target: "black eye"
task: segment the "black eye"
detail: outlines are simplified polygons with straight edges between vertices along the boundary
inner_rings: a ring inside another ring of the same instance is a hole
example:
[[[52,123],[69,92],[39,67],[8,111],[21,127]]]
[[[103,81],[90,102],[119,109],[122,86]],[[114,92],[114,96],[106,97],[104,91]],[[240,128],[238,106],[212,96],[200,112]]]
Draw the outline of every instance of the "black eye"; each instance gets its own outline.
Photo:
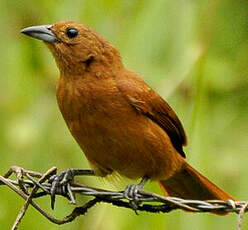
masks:
[[[66,31],[66,35],[70,38],[74,38],[78,35],[79,31],[77,29],[73,28],[67,28]]]

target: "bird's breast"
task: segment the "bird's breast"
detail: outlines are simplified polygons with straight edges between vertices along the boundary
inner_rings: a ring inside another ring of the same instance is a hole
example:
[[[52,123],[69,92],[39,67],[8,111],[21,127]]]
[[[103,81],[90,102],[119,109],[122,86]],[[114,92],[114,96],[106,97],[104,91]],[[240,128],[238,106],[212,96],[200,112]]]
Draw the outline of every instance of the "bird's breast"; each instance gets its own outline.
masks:
[[[101,81],[99,78],[97,81],[82,79],[71,81],[61,78],[57,86],[57,101],[62,114],[72,134],[87,155],[87,152],[96,152],[98,146],[108,148],[109,143],[116,142],[118,136],[128,124],[128,114],[131,113],[136,114],[121,95],[115,85],[114,81],[110,79]]]
[[[160,127],[148,118],[136,112],[121,94],[115,85],[114,81],[110,79],[102,81],[97,78],[97,82],[92,81],[80,80],[72,82],[60,79],[57,88],[57,98],[60,110],[72,134],[84,152],[87,158],[93,167],[101,172],[102,175],[116,171],[123,175],[132,178],[137,178],[146,175],[150,175],[150,177],[166,177],[169,172],[171,173],[171,168],[174,167],[167,159],[173,159],[174,155],[177,156],[168,136]],[[165,167],[168,171],[160,170]]]

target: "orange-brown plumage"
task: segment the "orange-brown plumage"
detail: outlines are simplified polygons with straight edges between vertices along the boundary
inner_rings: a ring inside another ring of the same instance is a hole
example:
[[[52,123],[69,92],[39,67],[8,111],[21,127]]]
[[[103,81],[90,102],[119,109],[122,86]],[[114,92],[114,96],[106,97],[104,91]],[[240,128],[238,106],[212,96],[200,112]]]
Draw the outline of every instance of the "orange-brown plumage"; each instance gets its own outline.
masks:
[[[56,37],[56,42],[46,42],[54,56],[60,72],[60,79],[57,85],[57,101],[62,114],[71,133],[84,152],[90,164],[99,176],[104,176],[116,172],[130,178],[140,178],[146,176],[153,180],[159,181],[165,193],[176,196],[193,199],[234,199],[229,195],[217,187],[185,162],[185,155],[182,148],[187,142],[183,127],[177,116],[168,104],[135,73],[125,68],[122,63],[120,55],[117,49],[97,33],[81,24],[73,22],[57,22],[49,29]],[[75,29],[73,33],[78,33],[75,37],[67,33],[70,28]]]

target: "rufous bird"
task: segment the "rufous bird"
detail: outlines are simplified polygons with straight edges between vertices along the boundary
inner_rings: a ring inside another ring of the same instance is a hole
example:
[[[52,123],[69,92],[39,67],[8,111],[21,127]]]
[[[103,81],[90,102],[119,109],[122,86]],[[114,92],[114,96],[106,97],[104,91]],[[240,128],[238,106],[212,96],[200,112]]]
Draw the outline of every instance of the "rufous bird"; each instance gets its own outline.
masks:
[[[148,85],[140,76],[123,65],[119,51],[103,37],[85,25],[70,21],[62,21],[52,25],[34,26],[23,29],[22,33],[44,41],[52,53],[60,71],[60,78],[57,84],[56,94],[59,107],[65,121],[71,133],[83,151],[95,175],[104,177],[115,172],[121,175],[132,179],[143,178],[142,187],[147,179],[158,181],[165,195],[180,197],[186,199],[208,200],[213,199],[223,200],[234,199],[233,197],[218,187],[188,164],[185,160],[185,155],[183,148],[187,143],[186,135],[182,124],[175,113],[165,100]]]

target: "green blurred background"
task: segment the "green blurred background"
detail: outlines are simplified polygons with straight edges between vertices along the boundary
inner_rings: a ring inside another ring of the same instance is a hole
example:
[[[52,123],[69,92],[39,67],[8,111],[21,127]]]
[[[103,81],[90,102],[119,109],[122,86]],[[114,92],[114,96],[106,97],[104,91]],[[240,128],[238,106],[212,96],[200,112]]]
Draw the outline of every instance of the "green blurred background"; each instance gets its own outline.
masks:
[[[71,167],[89,167],[84,156],[67,129],[56,104],[55,87],[59,74],[52,56],[42,42],[26,37],[19,33],[21,29],[32,25],[49,24],[61,20],[75,20],[90,26],[110,40],[121,52],[125,65],[138,73],[171,104],[181,119],[187,132],[189,141],[186,151],[189,162],[212,180],[235,196],[242,200],[247,200],[248,182],[247,177],[248,123],[247,125],[248,101],[248,2],[244,0],[229,1],[225,0],[203,0],[199,1],[181,0],[174,1],[168,0],[127,0],[123,1],[107,0],[76,0],[72,1],[58,0],[45,0],[41,1],[27,0],[18,1],[0,0],[0,118],[1,122],[0,129],[0,174],[3,175],[11,165],[19,165],[25,168],[44,172],[54,164],[61,170]],[[176,211],[166,214],[153,214],[141,213],[138,217],[132,211],[101,204],[89,211],[87,215],[63,226],[55,226],[30,207],[19,229],[85,229],[89,230],[98,229],[149,229],[153,230],[158,229],[235,229],[237,216],[233,214],[223,217],[207,214],[193,214]],[[7,188],[0,187],[0,229],[10,229],[24,201]],[[50,212],[58,217],[66,216],[73,207],[64,198],[58,198],[54,212],[50,210],[48,197],[37,201]],[[84,178],[84,182],[90,185],[114,189],[108,182],[93,178]],[[153,183],[146,186],[147,190],[159,192],[158,187]],[[84,202],[86,198],[79,198],[79,203]],[[125,188],[123,181],[118,187]],[[244,230],[248,226],[245,222]]]

